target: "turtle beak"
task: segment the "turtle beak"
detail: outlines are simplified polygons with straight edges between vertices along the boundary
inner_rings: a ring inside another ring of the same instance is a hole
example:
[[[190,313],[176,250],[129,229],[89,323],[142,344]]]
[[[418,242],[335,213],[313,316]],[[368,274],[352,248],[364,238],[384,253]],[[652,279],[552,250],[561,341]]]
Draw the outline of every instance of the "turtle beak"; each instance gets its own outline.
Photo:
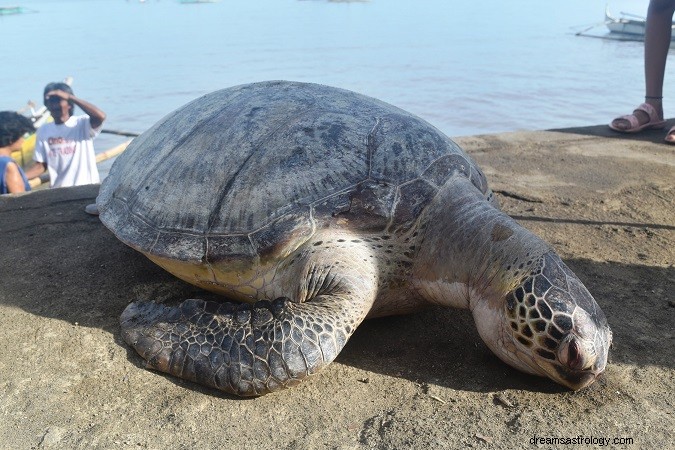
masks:
[[[580,372],[582,373],[566,374],[564,380],[562,384],[566,386],[575,391],[579,390],[586,387],[594,382],[598,378],[600,374],[596,374],[592,372]]]
[[[552,379],[573,390],[579,390],[593,383],[605,371],[608,355],[608,350],[612,339],[610,329],[606,328],[603,332],[598,332],[593,341],[584,340],[572,333],[565,337],[558,348],[557,355],[558,363],[540,364],[540,366]]]

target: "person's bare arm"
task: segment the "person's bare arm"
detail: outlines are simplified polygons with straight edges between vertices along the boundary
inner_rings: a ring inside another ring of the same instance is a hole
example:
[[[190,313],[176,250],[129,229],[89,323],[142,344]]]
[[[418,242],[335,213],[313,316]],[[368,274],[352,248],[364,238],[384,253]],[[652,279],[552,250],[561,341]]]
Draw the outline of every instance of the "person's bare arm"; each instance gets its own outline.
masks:
[[[60,90],[54,90],[45,94],[45,98],[54,95],[56,95],[66,100],[71,101],[85,112],[90,118],[90,123],[92,128],[97,128],[102,125],[102,124],[106,118],[106,114],[98,107],[86,101],[64,91]]]
[[[18,193],[26,191],[25,186],[18,167],[16,163],[11,163],[6,166],[5,176],[5,180],[9,193]]]
[[[86,113],[90,118],[90,123],[92,128],[96,128],[100,127],[106,118],[106,114],[100,109],[94,105],[90,103],[71,95],[70,99]]]

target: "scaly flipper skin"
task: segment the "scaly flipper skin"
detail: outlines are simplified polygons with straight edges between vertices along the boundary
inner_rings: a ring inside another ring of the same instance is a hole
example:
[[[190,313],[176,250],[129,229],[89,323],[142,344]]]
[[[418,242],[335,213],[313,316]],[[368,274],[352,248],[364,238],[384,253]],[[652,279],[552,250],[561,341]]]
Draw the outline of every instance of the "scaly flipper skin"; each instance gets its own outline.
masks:
[[[324,315],[320,320],[315,316],[323,309],[333,310],[340,307],[328,297],[313,303],[295,304],[283,298],[270,302],[259,302],[254,305],[244,304],[206,302],[199,300],[187,300],[175,309],[153,303],[133,303],[127,307],[121,318],[124,339],[147,361],[149,367],[228,392],[242,396],[260,395],[293,385],[330,363],[342,348],[353,330],[331,317],[340,317],[335,314]]]
[[[377,285],[373,266],[364,263],[358,250],[352,249],[353,253],[342,260],[349,267],[341,270],[348,272],[337,281],[332,266],[313,271],[316,277],[331,281],[318,284],[326,287],[319,290],[316,295],[300,303],[282,297],[272,301],[260,301],[254,304],[205,302],[201,300],[186,300],[176,308],[150,302],[134,302],[127,307],[120,318],[123,339],[145,359],[151,368],[240,396],[257,396],[292,386],[320,370],[334,360],[371,307]]]

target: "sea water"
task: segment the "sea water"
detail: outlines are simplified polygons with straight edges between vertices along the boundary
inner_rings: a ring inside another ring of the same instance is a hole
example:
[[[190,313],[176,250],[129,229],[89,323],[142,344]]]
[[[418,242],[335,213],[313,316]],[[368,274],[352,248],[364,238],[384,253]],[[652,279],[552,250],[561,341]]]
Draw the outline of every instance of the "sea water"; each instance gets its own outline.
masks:
[[[43,85],[72,75],[74,92],[107,112],[106,128],[140,133],[177,107],[208,92],[238,84],[275,79],[315,82],[350,89],[388,102],[419,115],[450,136],[457,136],[518,130],[550,129],[607,123],[617,115],[627,113],[643,99],[643,43],[577,36],[577,32],[596,25],[590,32],[602,37],[608,33],[602,24],[606,1],[485,0],[480,2],[452,0],[381,0],[359,1],[296,0],[228,0],[207,4],[182,4],[175,0],[12,0],[33,13],[0,17],[0,55],[4,64],[0,74],[0,109],[19,109],[30,100],[40,103]],[[623,0],[608,3],[612,10],[644,14],[649,1]],[[675,112],[675,79],[668,69],[664,94],[666,114]],[[103,134],[96,142],[99,152],[116,143],[120,138]]]

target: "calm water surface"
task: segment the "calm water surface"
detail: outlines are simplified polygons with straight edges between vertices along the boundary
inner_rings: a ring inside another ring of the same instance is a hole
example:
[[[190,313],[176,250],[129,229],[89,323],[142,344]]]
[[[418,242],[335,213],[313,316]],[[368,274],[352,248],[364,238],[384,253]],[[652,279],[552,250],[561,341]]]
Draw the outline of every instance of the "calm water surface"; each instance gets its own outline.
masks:
[[[125,1],[121,0],[13,0],[37,13],[0,17],[0,48],[4,69],[0,74],[0,109],[18,109],[30,99],[39,101],[44,84],[73,75],[75,92],[108,112],[107,128],[141,132],[178,106],[210,91],[238,84],[271,79],[282,79],[315,82],[351,89],[378,98],[420,115],[450,136],[601,124],[632,109],[643,97],[642,43],[578,37],[574,33],[603,20],[605,1],[572,0],[565,2],[533,0],[468,2],[452,0],[376,0],[361,2],[344,2],[284,0],[226,0],[213,4],[184,5],[172,0]],[[613,12],[645,13],[647,1],[610,1]],[[675,115],[675,80],[669,69],[665,94],[666,114]],[[96,142],[99,150],[116,143],[115,138],[105,134]],[[602,26],[596,29],[599,36],[607,32]]]

